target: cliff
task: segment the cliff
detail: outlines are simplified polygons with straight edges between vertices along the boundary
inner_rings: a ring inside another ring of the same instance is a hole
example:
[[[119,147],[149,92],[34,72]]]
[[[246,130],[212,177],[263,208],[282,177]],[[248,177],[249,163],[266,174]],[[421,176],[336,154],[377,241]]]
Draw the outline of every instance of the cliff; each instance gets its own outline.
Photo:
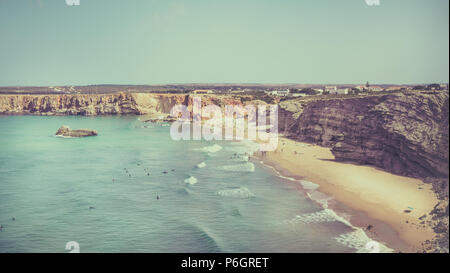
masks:
[[[116,93],[112,94],[89,94],[67,95],[0,95],[0,114],[22,114],[45,115],[82,115],[91,116],[95,115],[136,114],[136,115],[157,112],[168,112],[173,105],[185,102],[186,95],[147,94],[133,93]]]
[[[419,177],[448,177],[449,173],[449,96],[448,92],[409,92],[383,95],[345,98],[286,101],[280,103],[280,113],[279,117],[280,131],[290,138],[331,147],[337,161],[349,161],[376,166],[397,174]]]
[[[318,145],[331,147],[336,161],[348,161],[360,164],[369,164],[396,174],[420,178],[423,182],[432,184],[433,189],[440,201],[430,213],[434,222],[431,224],[436,234],[434,239],[424,244],[424,250],[434,252],[448,252],[449,237],[448,233],[449,193],[449,92],[405,92],[401,93],[378,95],[335,98],[321,98],[303,99],[284,101],[280,103],[279,116],[279,130],[291,139],[313,143]]]

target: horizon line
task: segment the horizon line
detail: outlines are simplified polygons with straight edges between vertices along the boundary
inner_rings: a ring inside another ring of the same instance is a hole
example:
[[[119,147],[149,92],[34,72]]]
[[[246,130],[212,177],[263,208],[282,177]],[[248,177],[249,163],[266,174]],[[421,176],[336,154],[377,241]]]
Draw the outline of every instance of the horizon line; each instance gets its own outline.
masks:
[[[43,85],[0,85],[0,89],[2,87],[64,87],[71,86],[76,87],[99,86],[168,86],[172,85],[176,86],[193,85],[224,85],[250,85],[248,86],[260,85],[264,86],[273,85],[277,86],[282,85],[364,85],[367,83],[244,83],[232,82],[228,83],[212,82],[206,82],[204,83],[198,82],[196,83],[172,83],[150,84],[113,84],[109,83],[91,84],[80,84],[82,85],[67,84],[59,85],[61,84]],[[371,85],[386,85],[397,86],[406,85],[411,86],[418,85],[441,84],[449,84],[449,82],[442,81],[422,83],[369,83]]]

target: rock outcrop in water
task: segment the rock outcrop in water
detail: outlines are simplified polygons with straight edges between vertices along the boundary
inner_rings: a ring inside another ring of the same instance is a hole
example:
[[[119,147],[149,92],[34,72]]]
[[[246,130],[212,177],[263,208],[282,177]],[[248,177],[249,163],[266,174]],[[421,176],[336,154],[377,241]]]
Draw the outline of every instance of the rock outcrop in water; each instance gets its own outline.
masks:
[[[98,135],[97,131],[88,129],[71,130],[68,126],[62,125],[58,130],[55,135],[57,136],[72,137],[79,137],[96,136]]]

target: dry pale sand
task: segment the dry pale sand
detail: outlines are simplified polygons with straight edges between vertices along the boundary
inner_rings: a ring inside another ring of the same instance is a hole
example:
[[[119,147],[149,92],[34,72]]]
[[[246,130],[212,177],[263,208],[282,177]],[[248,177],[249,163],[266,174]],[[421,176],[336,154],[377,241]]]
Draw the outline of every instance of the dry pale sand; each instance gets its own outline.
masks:
[[[356,165],[347,163],[335,162],[330,149],[305,143],[297,142],[284,138],[280,138],[277,150],[258,155],[265,163],[273,166],[284,175],[303,179],[319,184],[319,191],[328,194],[347,207],[358,212],[349,220],[356,226],[365,228],[369,225],[373,226],[369,234],[376,234],[377,239],[381,240],[391,247],[398,251],[407,252],[421,251],[421,244],[434,236],[433,230],[422,222],[419,217],[426,215],[434,208],[438,201],[430,186],[417,179],[409,178],[391,174],[373,167]],[[366,215],[365,219],[355,216],[359,213]],[[429,220],[430,216],[424,218]],[[408,210],[412,212],[405,213]]]

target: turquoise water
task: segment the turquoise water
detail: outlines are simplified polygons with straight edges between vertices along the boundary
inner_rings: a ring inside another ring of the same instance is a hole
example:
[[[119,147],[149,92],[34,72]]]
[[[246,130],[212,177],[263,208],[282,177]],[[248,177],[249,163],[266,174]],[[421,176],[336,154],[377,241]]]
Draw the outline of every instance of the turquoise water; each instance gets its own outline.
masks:
[[[322,207],[308,198],[297,183],[281,178],[269,168],[257,162],[246,161],[245,152],[249,150],[248,142],[171,141],[168,127],[151,125],[146,129],[136,116],[108,117],[72,117],[0,116],[0,223],[3,227],[0,237],[0,252],[66,252],[65,247],[68,241],[79,242],[81,252],[356,252],[356,247],[336,238],[352,232],[350,227],[325,215]],[[98,137],[78,138],[60,138],[53,135],[61,125],[68,125],[72,128],[90,128],[99,131]],[[210,146],[223,149],[213,152],[207,152]],[[204,168],[196,167],[203,162]]]

